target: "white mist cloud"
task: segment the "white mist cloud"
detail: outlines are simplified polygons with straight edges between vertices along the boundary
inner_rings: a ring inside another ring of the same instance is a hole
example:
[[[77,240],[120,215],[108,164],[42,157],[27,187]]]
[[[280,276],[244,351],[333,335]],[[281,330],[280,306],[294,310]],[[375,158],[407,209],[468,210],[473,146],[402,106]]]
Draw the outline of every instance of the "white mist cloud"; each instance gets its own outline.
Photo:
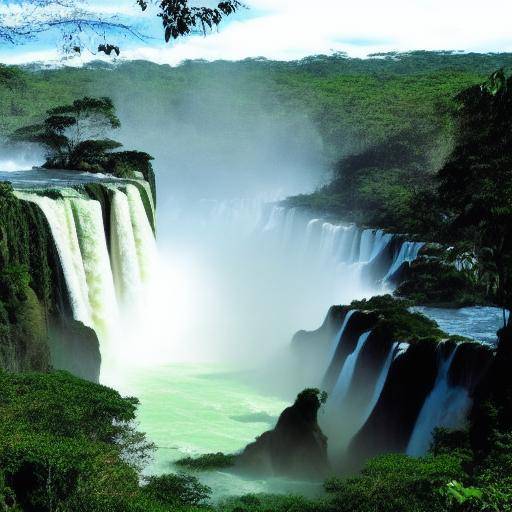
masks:
[[[361,56],[380,51],[402,51],[418,49],[450,49],[472,51],[512,51],[512,29],[509,24],[512,17],[512,2],[508,0],[493,0],[492,5],[476,0],[360,0],[356,2],[346,0],[246,0],[249,9],[236,19],[226,22],[219,31],[205,37],[193,36],[168,45],[158,40],[151,40],[145,43],[132,42],[125,45],[123,57],[127,59],[146,59],[160,63],[176,64],[185,59],[239,59],[262,56],[274,59],[290,60],[313,54],[345,51],[352,55]],[[7,62],[25,62],[36,59],[39,51],[43,60],[48,60],[48,47],[30,53],[1,51],[0,60]],[[109,2],[108,14],[133,15],[133,2],[129,0]],[[158,29],[159,19],[155,17],[153,31]],[[85,55],[81,61],[94,57]],[[57,51],[51,51],[53,55],[57,58]]]

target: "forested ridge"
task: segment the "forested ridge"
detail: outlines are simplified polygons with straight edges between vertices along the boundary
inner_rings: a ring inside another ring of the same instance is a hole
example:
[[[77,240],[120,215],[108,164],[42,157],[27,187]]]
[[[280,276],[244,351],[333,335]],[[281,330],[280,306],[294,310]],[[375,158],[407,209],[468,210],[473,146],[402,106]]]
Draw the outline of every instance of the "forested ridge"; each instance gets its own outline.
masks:
[[[309,119],[319,131],[322,138],[327,161],[336,160],[340,155],[386,139],[394,134],[412,130],[421,138],[429,141],[450,137],[454,95],[466,87],[479,82],[498,68],[512,66],[512,54],[463,54],[448,52],[413,52],[405,54],[385,54],[366,59],[349,58],[343,55],[309,57],[300,61],[280,62],[261,59],[248,59],[238,62],[219,61],[210,63],[203,61],[188,61],[177,67],[138,61],[111,64],[95,62],[81,68],[46,69],[35,66],[0,68],[0,79],[6,86],[0,88],[0,129],[2,136],[37,120],[49,109],[83,96],[110,96],[131,105],[124,105],[128,116],[143,106],[146,115],[159,119],[185,120],[188,110],[183,106],[192,103],[198,108],[206,109],[214,120],[228,108],[241,120],[258,117],[262,111],[270,111],[277,121],[293,112]]]

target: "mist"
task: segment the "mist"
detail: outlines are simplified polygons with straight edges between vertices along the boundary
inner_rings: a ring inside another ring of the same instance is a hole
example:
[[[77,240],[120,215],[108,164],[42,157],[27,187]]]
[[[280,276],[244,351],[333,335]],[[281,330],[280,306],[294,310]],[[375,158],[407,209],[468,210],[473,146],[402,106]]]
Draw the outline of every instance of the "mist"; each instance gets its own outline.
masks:
[[[275,202],[290,195],[314,190],[326,178],[327,168],[320,136],[306,116],[298,111],[286,112],[278,105],[267,105],[263,98],[253,98],[241,105],[234,105],[229,84],[217,84],[214,93],[201,82],[192,90],[188,89],[179,102],[169,97],[169,104],[139,104],[124,97],[122,91],[112,91],[122,122],[120,138],[125,146],[152,153],[157,179],[157,232],[160,266],[144,315],[152,315],[153,320],[144,322],[146,339],[152,338],[157,348],[152,352],[159,361],[211,361],[236,363],[238,367],[259,366],[287,348],[295,331],[301,328],[312,328],[321,322],[330,302],[336,299],[328,268],[313,270],[309,263],[288,252],[270,218]],[[145,350],[136,352],[137,361],[148,359],[147,344]],[[304,233],[300,233],[293,246],[295,251]]]
[[[17,171],[28,170],[34,167],[39,166],[45,161],[41,150],[35,147],[32,147],[28,145],[18,145],[14,147],[11,145],[4,145],[0,140],[0,172],[13,172]]]

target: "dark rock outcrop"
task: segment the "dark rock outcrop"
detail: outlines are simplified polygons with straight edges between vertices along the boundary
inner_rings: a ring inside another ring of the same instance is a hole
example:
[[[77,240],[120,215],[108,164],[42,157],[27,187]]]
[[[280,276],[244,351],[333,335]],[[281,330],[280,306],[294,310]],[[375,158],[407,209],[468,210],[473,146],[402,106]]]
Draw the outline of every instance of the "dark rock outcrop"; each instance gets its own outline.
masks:
[[[50,328],[50,346],[52,366],[56,369],[68,371],[74,375],[93,382],[99,382],[101,359],[99,341],[97,336],[94,330],[77,321],[70,318],[62,318],[58,321],[53,323]]]
[[[274,429],[259,436],[254,443],[249,444],[237,459],[237,466],[244,470],[260,474],[282,475],[303,478],[320,479],[325,476],[329,469],[327,454],[327,438],[322,432],[317,421],[317,414],[321,404],[320,392],[315,389],[307,389],[299,394],[294,404],[283,411]]]
[[[391,452],[403,452],[406,448],[421,408],[427,396],[433,388],[437,373],[438,362],[436,352],[437,343],[425,341],[411,345],[405,353],[396,359],[390,369],[386,382],[379,400],[369,419],[353,439],[348,450],[348,457],[351,462],[359,462],[382,453]]]
[[[343,335],[343,343],[338,340],[338,345],[336,350],[327,370],[322,384],[322,388],[331,391],[347,357],[354,349],[360,336],[365,332],[372,330],[378,322],[378,316],[372,312],[355,311],[350,318],[345,328]]]

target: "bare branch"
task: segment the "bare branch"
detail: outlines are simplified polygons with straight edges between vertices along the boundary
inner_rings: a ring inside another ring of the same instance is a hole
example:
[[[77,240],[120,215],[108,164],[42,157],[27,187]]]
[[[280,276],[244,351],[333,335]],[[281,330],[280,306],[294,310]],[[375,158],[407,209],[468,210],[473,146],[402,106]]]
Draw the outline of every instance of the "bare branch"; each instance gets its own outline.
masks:
[[[60,30],[64,49],[69,52],[81,52],[82,48],[90,46],[87,41],[98,40],[96,49],[107,54],[119,54],[119,45],[110,40],[119,36],[147,40],[148,36],[140,32],[133,26],[123,21],[117,16],[109,16],[96,13],[88,7],[87,0],[78,1],[66,0],[6,0],[0,6],[0,41],[11,45],[24,43],[42,33],[55,29]],[[229,16],[244,6],[239,0],[228,0],[219,2],[215,8],[189,6],[189,0],[157,0],[159,1],[134,0],[135,4],[143,11],[154,9],[155,15],[161,18],[166,42],[199,31],[204,34],[218,26],[225,16]]]

